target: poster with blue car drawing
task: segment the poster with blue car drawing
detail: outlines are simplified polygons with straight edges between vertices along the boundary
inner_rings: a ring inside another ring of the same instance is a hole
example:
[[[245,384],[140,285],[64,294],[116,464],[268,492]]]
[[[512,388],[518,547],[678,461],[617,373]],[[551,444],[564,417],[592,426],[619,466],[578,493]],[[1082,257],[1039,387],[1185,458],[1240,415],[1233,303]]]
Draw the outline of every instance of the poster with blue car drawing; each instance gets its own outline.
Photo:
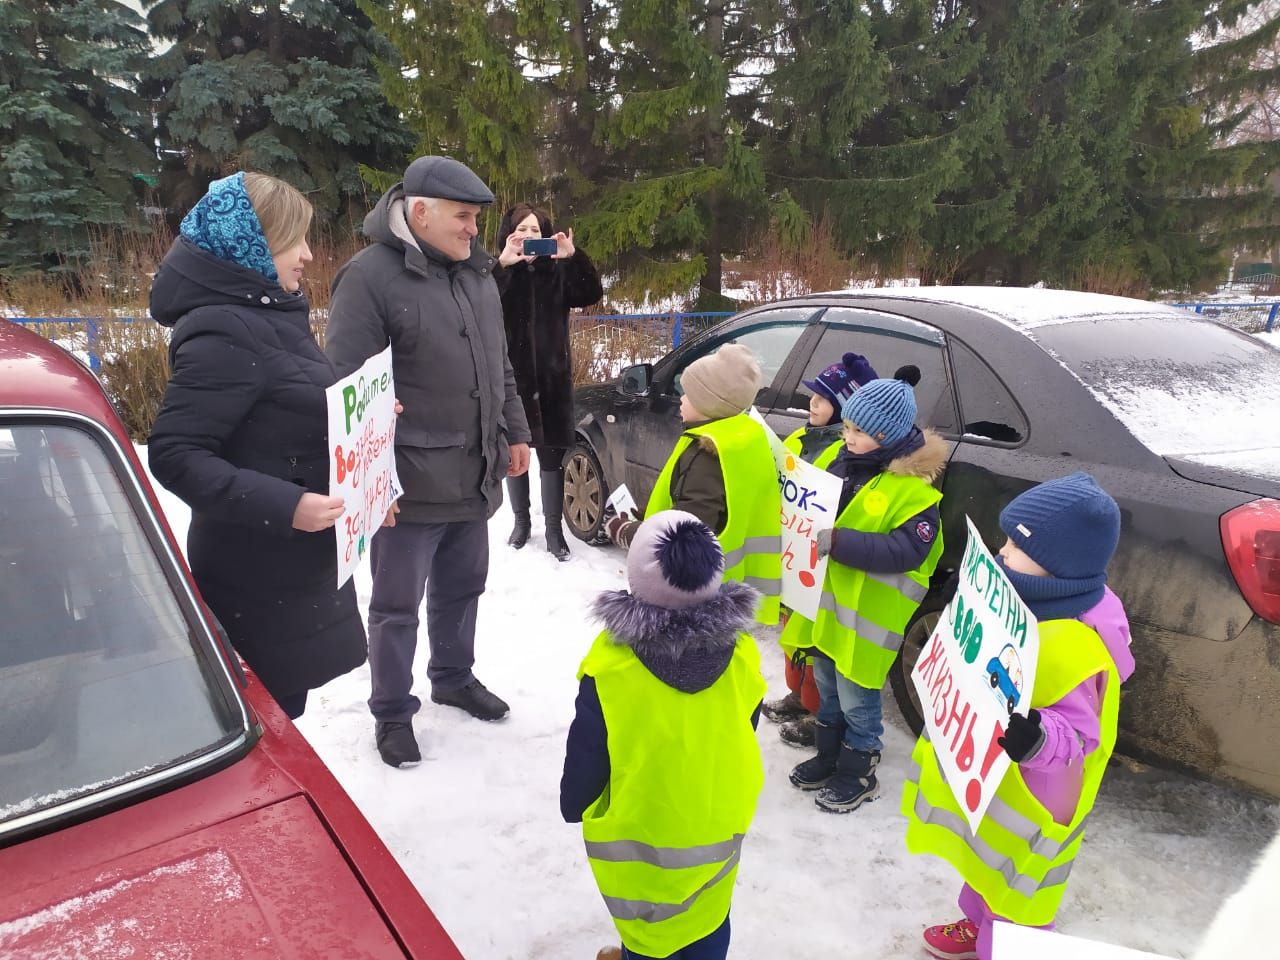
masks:
[[[961,563],[956,594],[943,611],[910,676],[920,699],[925,727],[941,769],[971,827],[975,832],[1012,761],[998,743],[1013,713],[1028,715],[1039,653],[1038,623],[986,547],[972,520],[968,520],[968,541]]]

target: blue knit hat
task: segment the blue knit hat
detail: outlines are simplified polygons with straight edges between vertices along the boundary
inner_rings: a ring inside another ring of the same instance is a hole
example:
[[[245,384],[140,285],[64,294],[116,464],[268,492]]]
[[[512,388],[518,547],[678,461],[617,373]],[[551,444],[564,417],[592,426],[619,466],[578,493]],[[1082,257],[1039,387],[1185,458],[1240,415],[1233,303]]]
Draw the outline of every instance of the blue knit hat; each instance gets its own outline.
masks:
[[[899,379],[876,379],[864,385],[845,401],[841,409],[842,420],[852,422],[881,446],[891,445],[907,436],[913,428],[917,408],[911,384]]]
[[[842,355],[841,362],[829,365],[812,380],[801,381],[804,386],[827,399],[838,409],[861,386],[877,378],[878,375],[864,356],[851,352]]]
[[[244,172],[239,172],[212,182],[206,193],[186,215],[180,225],[180,234],[212,255],[255,271],[271,281],[278,281],[278,274],[262,227],[244,184]]]
[[[1103,576],[1119,541],[1120,513],[1115,500],[1101,488],[1089,473],[1078,471],[1067,476],[1038,484],[1012,500],[1000,513],[999,526],[1014,544],[1053,576],[1069,580]]]

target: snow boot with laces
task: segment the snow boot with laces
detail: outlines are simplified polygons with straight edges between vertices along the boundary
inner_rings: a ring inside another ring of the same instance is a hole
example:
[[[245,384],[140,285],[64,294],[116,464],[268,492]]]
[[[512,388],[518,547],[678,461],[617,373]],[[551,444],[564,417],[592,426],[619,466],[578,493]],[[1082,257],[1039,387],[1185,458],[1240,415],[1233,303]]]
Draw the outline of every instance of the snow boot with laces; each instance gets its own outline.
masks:
[[[878,797],[878,782],[874,772],[880,758],[880,753],[856,750],[847,743],[842,743],[834,775],[828,779],[815,796],[815,804],[824,811],[835,813],[847,813]]]

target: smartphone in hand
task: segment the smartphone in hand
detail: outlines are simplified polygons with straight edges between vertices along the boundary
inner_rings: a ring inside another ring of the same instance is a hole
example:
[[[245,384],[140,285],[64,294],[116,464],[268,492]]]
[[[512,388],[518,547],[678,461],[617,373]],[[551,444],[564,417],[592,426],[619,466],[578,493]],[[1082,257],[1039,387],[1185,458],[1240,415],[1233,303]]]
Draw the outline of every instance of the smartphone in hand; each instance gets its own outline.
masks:
[[[558,244],[555,238],[525,238],[523,242],[522,253],[526,256],[554,256],[558,249]]]

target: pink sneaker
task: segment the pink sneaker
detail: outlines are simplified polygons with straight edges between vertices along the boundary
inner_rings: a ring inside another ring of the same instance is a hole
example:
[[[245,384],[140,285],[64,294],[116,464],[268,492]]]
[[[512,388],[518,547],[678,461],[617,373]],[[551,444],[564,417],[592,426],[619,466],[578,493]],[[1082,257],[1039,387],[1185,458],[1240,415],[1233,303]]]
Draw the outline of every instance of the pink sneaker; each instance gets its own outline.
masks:
[[[926,952],[940,960],[977,960],[978,954],[976,948],[978,929],[974,923],[966,918],[952,923],[928,927],[923,933]]]

